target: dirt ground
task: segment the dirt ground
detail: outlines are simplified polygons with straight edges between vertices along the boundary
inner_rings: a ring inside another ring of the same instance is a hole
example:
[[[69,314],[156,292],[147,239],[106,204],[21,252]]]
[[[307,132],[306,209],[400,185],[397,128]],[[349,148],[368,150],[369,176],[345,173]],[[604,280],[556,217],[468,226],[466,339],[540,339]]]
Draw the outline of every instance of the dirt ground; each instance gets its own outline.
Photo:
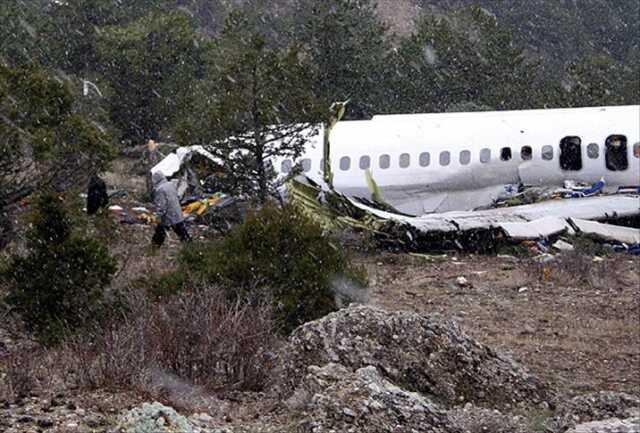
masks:
[[[439,313],[460,323],[465,331],[482,342],[511,355],[553,386],[569,394],[606,390],[624,391],[640,395],[640,258],[618,253],[593,264],[594,281],[584,282],[567,267],[572,261],[544,268],[530,260],[504,256],[452,255],[434,260],[397,254],[381,254],[359,258],[368,270],[370,281],[370,302],[390,310],[402,309],[425,313]],[[466,283],[456,281],[464,276]],[[584,257],[575,260],[592,260]]]

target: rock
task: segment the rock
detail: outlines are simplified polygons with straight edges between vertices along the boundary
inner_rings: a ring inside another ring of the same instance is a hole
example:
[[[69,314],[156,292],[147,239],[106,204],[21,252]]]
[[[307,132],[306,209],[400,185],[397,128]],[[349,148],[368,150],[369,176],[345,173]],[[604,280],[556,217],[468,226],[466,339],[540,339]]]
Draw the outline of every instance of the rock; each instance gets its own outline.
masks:
[[[496,410],[483,409],[468,404],[462,409],[456,409],[449,412],[448,414],[451,421],[466,433],[530,433],[530,431],[524,423],[522,419],[504,414]]]
[[[200,413],[192,415],[189,419],[190,421],[195,423],[198,424],[206,425],[210,424],[215,420],[211,416],[205,413]]]
[[[552,427],[553,431],[563,432],[578,425],[594,421],[600,421],[614,418],[623,419],[640,416],[640,399],[625,393],[613,392],[597,392],[575,397],[565,402],[559,404],[552,421]]]
[[[44,419],[40,419],[37,421],[37,425],[42,428],[49,428],[54,426],[54,422],[50,419],[42,418]]]
[[[188,420],[184,416],[180,415],[172,408],[163,405],[157,402],[152,403],[144,403],[140,406],[132,409],[121,416],[118,425],[114,431],[118,433],[198,433],[199,429],[194,428]]]
[[[278,363],[271,380],[272,390],[285,398],[293,393],[307,373],[307,368],[312,365],[340,364],[352,372],[372,365],[389,381],[432,398],[437,402],[454,405],[461,401],[498,408],[516,403],[538,403],[548,400],[548,391],[539,380],[523,367],[464,334],[455,322],[443,320],[437,316],[428,316],[410,312],[389,312],[368,306],[352,306],[297,328],[277,356]]]
[[[388,432],[406,433],[424,431],[435,433],[463,433],[449,419],[444,411],[425,397],[417,393],[406,391],[386,380],[375,367],[369,366],[358,369],[354,372],[342,365],[330,363],[322,367],[310,366],[307,374],[292,396],[285,403],[294,413],[294,419],[302,419],[296,430],[302,433],[357,432],[379,433]]]
[[[461,276],[456,279],[456,282],[459,287],[469,287],[470,285],[468,281],[464,276]]]
[[[640,417],[630,418],[623,420],[613,418],[608,420],[592,422],[581,424],[570,430],[566,433],[640,433]]]

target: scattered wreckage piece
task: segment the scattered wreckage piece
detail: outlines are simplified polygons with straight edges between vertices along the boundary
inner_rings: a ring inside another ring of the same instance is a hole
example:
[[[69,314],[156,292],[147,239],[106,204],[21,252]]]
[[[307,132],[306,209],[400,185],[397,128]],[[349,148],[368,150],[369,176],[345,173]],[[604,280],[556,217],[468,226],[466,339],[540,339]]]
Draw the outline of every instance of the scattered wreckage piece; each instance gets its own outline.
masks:
[[[545,239],[563,234],[575,234],[575,230],[569,219],[606,221],[637,216],[640,212],[637,196],[613,195],[549,201],[533,204],[476,211],[456,211],[415,217],[380,209],[373,203],[355,198],[351,198],[332,190],[325,189],[304,176],[298,176],[287,184],[290,201],[326,228],[341,228],[348,227],[369,231],[385,244],[412,251],[421,251],[451,249],[461,249],[475,251],[494,251],[499,244],[519,242],[525,240]]]
[[[159,172],[168,178],[179,172],[184,163],[195,153],[199,154],[211,160],[211,161],[220,163],[219,159],[206,150],[201,146],[195,145],[193,146],[179,147],[173,152],[169,154],[151,169],[151,173]]]
[[[193,159],[197,156],[201,157],[215,165],[221,166],[224,162],[213,155],[202,146],[195,145],[193,146],[179,147],[173,152],[168,155],[150,169],[151,174],[158,172],[163,174],[170,182],[175,184],[179,199],[183,199],[191,194],[202,195],[203,189],[199,177],[191,163]]]
[[[505,232],[508,237],[514,240],[532,240],[536,239],[547,238],[567,232],[569,234],[574,234],[573,230],[567,221],[561,218],[550,216],[527,222],[519,222],[503,223],[499,224],[500,228]]]
[[[580,233],[582,233],[599,238],[605,241],[610,241],[630,245],[635,245],[640,244],[640,229],[607,224],[575,218],[571,218],[567,221]]]
[[[238,205],[238,199],[218,191],[207,191],[210,187],[206,187],[206,179],[203,178],[205,185],[200,181],[196,168],[191,166],[194,158],[201,157],[208,161],[215,166],[223,166],[225,162],[211,153],[202,146],[195,145],[193,146],[179,147],[165,157],[151,169],[151,173],[160,172],[168,178],[175,184],[181,201],[183,214],[188,221],[198,220],[208,226],[222,230],[228,230],[230,226],[241,221],[243,212]]]

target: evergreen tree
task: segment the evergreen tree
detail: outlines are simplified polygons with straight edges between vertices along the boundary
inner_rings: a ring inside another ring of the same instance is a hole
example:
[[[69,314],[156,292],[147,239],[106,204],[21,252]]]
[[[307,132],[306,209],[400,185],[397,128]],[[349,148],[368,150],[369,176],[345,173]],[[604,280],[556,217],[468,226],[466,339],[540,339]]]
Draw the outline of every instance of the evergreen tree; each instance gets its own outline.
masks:
[[[112,122],[122,131],[123,139],[140,142],[148,138],[157,138],[163,128],[169,128],[174,122],[185,95],[189,94],[192,83],[200,72],[201,64],[202,41],[189,17],[182,10],[173,12],[152,14],[124,26],[104,27],[98,41],[98,52],[105,78],[110,83],[111,93],[108,98]]]
[[[113,155],[112,145],[102,132],[74,109],[74,99],[67,85],[60,80],[50,77],[44,72],[33,67],[13,69],[0,64],[0,207],[9,205],[43,187],[65,188],[85,178],[88,171],[104,169]]]
[[[511,34],[499,26],[495,18],[476,6],[455,11],[444,17],[427,14],[419,19],[416,32],[401,42],[399,49],[389,57],[388,63],[394,67],[388,69],[389,111],[402,112],[416,112],[446,111],[467,104],[495,109],[508,109],[529,108],[543,104],[546,95],[538,93],[540,87],[532,86],[532,82],[542,82],[543,78],[536,73],[539,64],[526,60],[522,49],[514,45]]]
[[[153,12],[169,10],[173,0],[140,0],[123,2],[110,0],[66,0],[62,2],[51,2],[47,8],[46,18],[40,31],[42,39],[41,43],[46,44],[49,52],[48,66],[61,69],[68,73],[82,75],[102,71],[98,56],[98,40],[102,29],[108,26],[125,25]]]
[[[42,10],[46,8],[46,0],[4,0],[0,9],[0,63],[4,62],[13,66],[17,66],[42,63],[48,57],[48,45],[41,39],[40,30],[45,19]]]
[[[41,195],[37,200],[35,217],[33,227],[28,234],[28,255],[24,256],[12,255],[7,267],[0,275],[0,279],[9,283],[10,290],[7,302],[19,311],[27,327],[45,344],[55,344],[66,335],[92,323],[103,313],[103,290],[109,284],[116,269],[116,262],[108,253],[105,247],[95,240],[80,236],[72,230],[72,222],[58,195],[49,193]]]
[[[382,81],[385,55],[389,49],[386,33],[387,28],[379,21],[375,8],[375,2],[371,0],[326,0],[321,2],[313,0],[297,0],[294,5],[294,27],[293,38],[303,44],[308,50],[316,69],[312,88],[328,105],[337,101],[350,100],[344,119],[356,119],[367,118],[378,112],[387,103],[383,99],[383,86]]]
[[[589,58],[583,61],[570,64],[567,71],[568,79],[563,101],[565,106],[593,106],[628,105],[640,103],[640,66],[636,64],[632,67],[623,65],[610,57],[602,55]]]
[[[264,202],[272,192],[272,183],[275,173],[266,161],[283,156],[295,158],[301,153],[307,140],[314,134],[315,125],[323,120],[325,106],[319,103],[312,91],[311,69],[299,47],[269,48],[262,34],[251,30],[251,23],[239,13],[233,13],[229,17],[221,36],[212,52],[205,75],[207,79],[200,83],[189,109],[180,128],[180,141],[184,144],[202,144],[221,157],[228,166],[226,172],[236,178],[232,182],[240,191],[256,196],[260,202]]]

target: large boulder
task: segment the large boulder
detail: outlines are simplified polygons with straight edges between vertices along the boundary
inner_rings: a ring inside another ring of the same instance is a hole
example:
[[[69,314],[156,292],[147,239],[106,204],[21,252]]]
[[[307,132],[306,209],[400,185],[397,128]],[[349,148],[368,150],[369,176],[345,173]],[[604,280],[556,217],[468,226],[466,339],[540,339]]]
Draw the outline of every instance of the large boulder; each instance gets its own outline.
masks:
[[[463,433],[451,423],[446,413],[422,395],[401,389],[384,378],[375,367],[365,367],[352,371],[341,365],[331,363],[321,367],[311,366],[298,388],[286,403],[295,416],[302,419],[296,430],[301,433],[356,432],[381,433],[411,433],[421,431],[428,431],[432,433]]]
[[[548,392],[541,382],[520,365],[464,334],[456,323],[436,317],[407,312],[389,312],[369,306],[351,306],[300,327],[292,334],[284,348],[278,354],[280,368],[275,371],[272,381],[273,389],[286,397],[296,389],[306,374],[309,366],[337,363],[354,372],[365,367],[373,366],[389,381],[407,390],[421,393],[435,402],[447,405],[457,405],[470,402],[476,405],[495,408],[510,407],[516,404],[537,404],[548,400]]]

